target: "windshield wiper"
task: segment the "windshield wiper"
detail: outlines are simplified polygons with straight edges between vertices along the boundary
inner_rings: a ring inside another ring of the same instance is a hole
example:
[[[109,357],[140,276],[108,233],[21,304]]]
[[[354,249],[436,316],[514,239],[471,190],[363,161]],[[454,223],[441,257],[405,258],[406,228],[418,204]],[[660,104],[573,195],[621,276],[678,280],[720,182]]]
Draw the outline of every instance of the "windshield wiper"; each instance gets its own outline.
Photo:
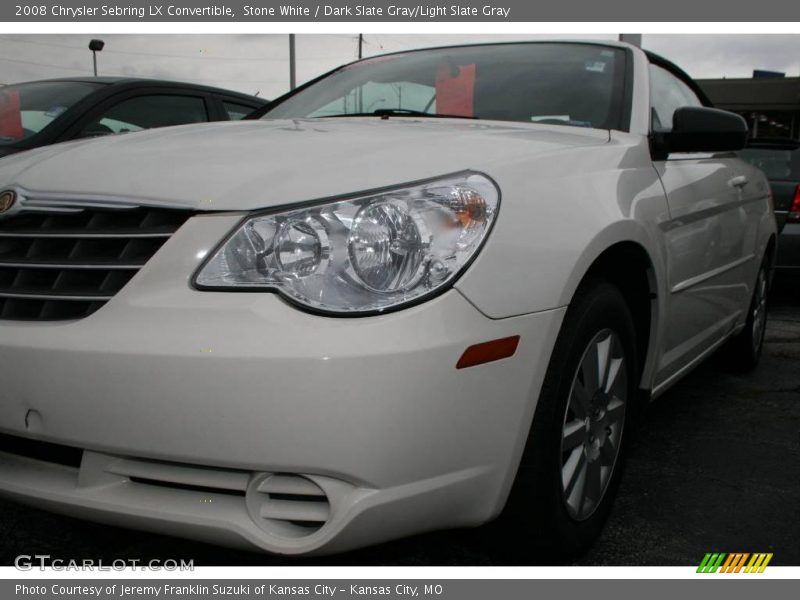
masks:
[[[321,116],[317,118],[331,118],[354,117],[374,116],[385,117],[400,117],[415,116],[431,118],[448,118],[471,119],[476,119],[479,117],[473,116],[438,113],[431,113],[417,110],[396,108],[392,109],[387,108],[383,108],[368,112],[349,113]]]

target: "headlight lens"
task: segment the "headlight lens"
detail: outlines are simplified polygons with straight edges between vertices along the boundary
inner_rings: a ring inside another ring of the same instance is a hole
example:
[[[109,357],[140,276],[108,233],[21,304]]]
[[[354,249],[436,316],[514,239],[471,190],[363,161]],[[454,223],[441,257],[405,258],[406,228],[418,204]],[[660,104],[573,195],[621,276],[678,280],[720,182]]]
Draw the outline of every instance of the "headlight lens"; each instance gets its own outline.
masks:
[[[199,289],[270,289],[278,291],[291,300],[316,310],[337,313],[371,313],[401,306],[441,290],[457,276],[475,255],[489,231],[498,210],[499,194],[493,182],[482,174],[465,173],[433,181],[374,194],[279,213],[254,216],[245,221],[210,258],[196,275],[195,284]]]

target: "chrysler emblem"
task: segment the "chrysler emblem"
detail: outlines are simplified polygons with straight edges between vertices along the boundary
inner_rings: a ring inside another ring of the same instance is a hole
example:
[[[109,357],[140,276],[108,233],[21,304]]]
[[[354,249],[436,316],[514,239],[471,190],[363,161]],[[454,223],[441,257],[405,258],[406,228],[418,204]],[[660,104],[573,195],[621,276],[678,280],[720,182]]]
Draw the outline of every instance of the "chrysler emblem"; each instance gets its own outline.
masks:
[[[0,215],[10,210],[14,206],[16,199],[16,194],[12,191],[4,191],[0,193]]]

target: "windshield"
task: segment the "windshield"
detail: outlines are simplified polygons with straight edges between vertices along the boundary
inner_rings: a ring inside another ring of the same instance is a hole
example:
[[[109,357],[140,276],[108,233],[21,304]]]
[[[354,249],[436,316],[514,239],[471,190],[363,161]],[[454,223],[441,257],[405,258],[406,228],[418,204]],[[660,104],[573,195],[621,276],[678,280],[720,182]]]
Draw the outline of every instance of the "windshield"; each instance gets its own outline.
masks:
[[[8,145],[16,143],[37,134],[77,102],[98,88],[101,84],[78,82],[34,82],[0,87],[0,145]]]
[[[800,150],[757,148],[747,148],[739,152],[739,157],[763,171],[768,179],[774,181],[800,181]]]
[[[399,116],[423,113],[435,115],[606,128],[624,129],[623,104],[625,52],[621,49],[594,44],[528,43],[458,47],[410,52],[373,58],[343,67],[289,97],[267,112],[263,118],[339,117],[360,114],[395,114]]]

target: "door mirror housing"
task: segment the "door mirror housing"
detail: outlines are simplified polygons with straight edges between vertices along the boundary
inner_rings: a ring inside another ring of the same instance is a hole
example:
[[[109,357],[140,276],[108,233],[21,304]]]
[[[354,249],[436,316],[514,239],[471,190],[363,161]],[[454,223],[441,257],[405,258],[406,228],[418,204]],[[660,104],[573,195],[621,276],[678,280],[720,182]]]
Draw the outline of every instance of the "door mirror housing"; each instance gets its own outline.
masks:
[[[670,153],[685,152],[729,152],[741,150],[747,144],[748,128],[745,119],[734,113],[714,108],[685,106],[677,109],[673,117],[673,130],[669,132],[656,132],[653,139],[654,145],[654,154],[664,157]]]

